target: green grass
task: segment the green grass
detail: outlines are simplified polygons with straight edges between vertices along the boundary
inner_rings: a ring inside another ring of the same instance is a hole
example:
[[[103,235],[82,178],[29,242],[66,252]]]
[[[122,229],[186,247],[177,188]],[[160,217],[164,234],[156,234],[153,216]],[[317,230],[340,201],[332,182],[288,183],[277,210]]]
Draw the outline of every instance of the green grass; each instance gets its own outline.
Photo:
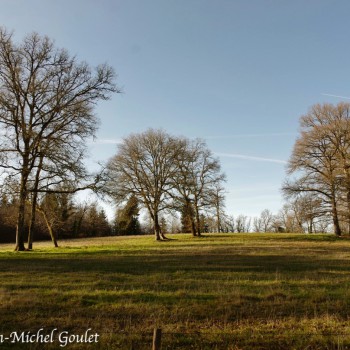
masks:
[[[54,328],[76,334],[85,332],[89,328],[100,334],[100,342],[92,345],[70,344],[65,349],[132,349],[150,349],[153,328],[158,325],[163,331],[163,349],[350,349],[350,240],[327,235],[243,234],[212,234],[202,238],[193,238],[188,235],[174,235],[168,242],[155,242],[152,237],[114,237],[60,242],[62,247],[55,249],[48,243],[37,243],[33,252],[13,252],[13,246],[0,245],[0,335],[16,331],[36,331],[42,327],[49,331]],[[11,345],[3,342],[0,349],[43,349],[43,344]],[[61,349],[57,342],[45,347],[49,349]]]

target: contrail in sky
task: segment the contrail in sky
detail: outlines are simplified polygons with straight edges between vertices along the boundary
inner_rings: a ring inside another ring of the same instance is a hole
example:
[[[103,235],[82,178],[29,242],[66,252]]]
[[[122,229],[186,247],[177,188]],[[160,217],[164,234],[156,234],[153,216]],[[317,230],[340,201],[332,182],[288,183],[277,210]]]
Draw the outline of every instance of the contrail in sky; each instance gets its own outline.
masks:
[[[327,96],[340,98],[345,99],[349,99],[350,101],[350,97],[343,96],[331,94],[325,93],[321,93],[321,95]]]
[[[217,139],[236,138],[241,138],[260,137],[266,137],[291,136],[296,135],[296,133],[286,132],[282,132],[278,133],[260,133],[253,134],[255,133],[249,134],[234,134],[230,135],[214,136],[208,136],[204,138],[208,139]]]
[[[287,164],[287,161],[276,159],[260,157],[243,155],[239,154],[223,153],[215,152],[215,154],[221,157],[239,158],[240,159],[250,160],[259,161],[276,163],[281,164]]]
[[[97,140],[90,142],[93,144],[118,144],[122,143],[122,140],[118,139],[97,139]]]

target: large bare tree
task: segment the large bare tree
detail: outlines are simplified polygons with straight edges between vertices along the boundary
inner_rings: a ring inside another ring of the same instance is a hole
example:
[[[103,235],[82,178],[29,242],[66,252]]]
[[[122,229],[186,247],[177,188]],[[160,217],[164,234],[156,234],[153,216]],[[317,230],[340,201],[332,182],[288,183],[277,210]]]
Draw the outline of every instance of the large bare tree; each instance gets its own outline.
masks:
[[[181,214],[184,228],[189,229],[194,237],[201,234],[197,227],[196,223],[194,205],[194,193],[193,188],[195,185],[195,179],[193,176],[193,169],[198,158],[199,145],[203,145],[203,142],[199,140],[193,141],[186,138],[178,138],[178,142],[181,143],[182,152],[178,152],[175,160],[177,169],[172,180],[175,190],[173,193],[175,207]]]
[[[194,142],[193,150],[195,157],[191,167],[189,169],[190,186],[193,197],[193,203],[196,220],[197,234],[200,235],[200,213],[202,209],[209,208],[215,208],[216,212],[218,207],[223,206],[223,189],[221,185],[225,180],[225,174],[221,173],[221,168],[219,160],[213,156],[212,152],[207,147],[203,141],[198,140]],[[220,227],[220,220],[218,217],[218,224]]]
[[[284,185],[283,190],[286,195],[290,195],[309,192],[321,199],[322,210],[331,212],[333,220],[334,230],[337,235],[341,235],[341,220],[345,220],[349,228],[350,222],[350,104],[342,103],[335,106],[328,104],[313,106],[307,114],[301,117],[300,122],[301,130],[301,134],[295,144],[293,152],[288,165],[288,170],[289,174],[298,173],[298,178],[293,181],[288,180]]]
[[[199,139],[191,140],[179,137],[178,141],[182,151],[177,153],[176,164],[178,169],[173,179],[175,191],[174,196],[180,204],[180,208],[186,208],[186,213],[190,222],[192,235],[201,235],[200,213],[202,209],[214,209],[217,220],[217,231],[221,229],[220,219],[224,205],[224,189],[222,184],[225,180],[225,176],[221,171],[219,160],[215,158],[203,140]]]
[[[35,33],[28,35],[20,44],[16,44],[13,39],[13,35],[2,28],[0,32],[0,111],[1,141],[0,145],[1,165],[7,175],[18,178],[19,186],[18,194],[19,200],[16,241],[16,250],[24,250],[26,200],[30,199],[29,194],[36,191],[40,181],[35,181],[36,175],[41,179],[41,166],[55,162],[56,152],[60,149],[74,149],[78,145],[85,142],[86,138],[94,135],[98,125],[98,120],[94,112],[94,106],[97,101],[108,99],[111,93],[117,91],[114,81],[115,77],[113,69],[106,65],[102,65],[93,70],[86,63],[77,61],[76,57],[71,57],[66,50],[55,48],[53,41],[47,37],[43,37]],[[71,153],[67,150],[66,155]]]
[[[226,177],[220,172],[220,165],[218,159],[214,158],[211,152],[202,140],[192,140],[182,137],[174,137],[163,131],[150,129],[143,133],[131,135],[125,138],[119,147],[117,153],[109,162],[107,166],[107,191],[117,202],[124,201],[131,195],[135,195],[147,210],[154,224],[155,236],[158,241],[163,237],[159,220],[159,213],[167,209],[181,211],[182,215],[186,215],[185,221],[189,221],[190,230],[194,236],[201,234],[201,211],[205,209],[214,208],[218,217],[218,222],[220,226],[220,216],[223,206],[223,190],[222,183]]]
[[[221,232],[224,230],[225,214],[224,207],[225,209],[225,197],[226,191],[222,183],[225,181],[225,174],[218,174],[218,176],[214,178],[215,180],[210,186],[207,197],[209,206],[214,210],[216,219],[217,227],[217,232]]]
[[[176,139],[164,131],[150,129],[140,134],[133,134],[123,139],[123,142],[118,146],[118,150],[116,155],[110,159],[107,168],[108,177],[107,184],[107,189],[110,195],[118,202],[124,201],[131,195],[135,195],[147,210],[154,224],[154,230],[156,241],[166,237],[161,231],[159,219],[160,212],[170,207],[171,195],[174,186],[172,179],[174,178],[177,168],[175,160],[182,149]]]

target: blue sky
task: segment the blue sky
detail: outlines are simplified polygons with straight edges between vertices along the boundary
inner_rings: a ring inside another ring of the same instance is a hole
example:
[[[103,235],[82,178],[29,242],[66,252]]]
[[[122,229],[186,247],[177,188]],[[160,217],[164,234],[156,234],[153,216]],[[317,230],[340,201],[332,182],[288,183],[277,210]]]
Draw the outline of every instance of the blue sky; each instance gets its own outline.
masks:
[[[106,62],[114,67],[118,75],[118,84],[125,92],[99,105],[96,110],[101,120],[97,142],[91,146],[91,159],[89,163],[106,160],[116,152],[115,142],[132,132],[141,132],[150,127],[166,129],[170,134],[204,138],[211,150],[220,157],[223,169],[227,176],[227,212],[231,215],[245,214],[251,216],[258,215],[266,207],[276,213],[283,203],[280,188],[285,176],[285,166],[298,133],[298,119],[313,104],[326,102],[337,103],[350,94],[349,46],[350,30],[348,16],[350,12],[350,1],[296,0],[298,1],[276,0],[98,0],[1,0],[0,25],[15,31],[15,38],[19,40],[32,31],[47,35],[55,40],[57,46],[66,48],[72,54],[92,65]]]

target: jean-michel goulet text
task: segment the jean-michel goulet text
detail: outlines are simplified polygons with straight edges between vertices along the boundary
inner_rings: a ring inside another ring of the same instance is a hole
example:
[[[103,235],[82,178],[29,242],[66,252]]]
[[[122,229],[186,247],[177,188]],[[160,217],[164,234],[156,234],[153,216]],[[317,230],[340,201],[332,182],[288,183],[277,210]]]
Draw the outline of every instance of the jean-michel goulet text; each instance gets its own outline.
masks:
[[[59,343],[60,347],[65,347],[70,344],[77,343],[82,343],[86,344],[93,343],[98,343],[99,334],[92,332],[92,328],[88,328],[86,331],[79,334],[66,331],[60,331],[56,328],[50,330],[46,330],[43,328],[38,329],[40,330],[34,332],[28,331],[14,331],[7,335],[0,334],[0,348],[2,343],[16,343],[29,344],[38,343],[42,344],[55,343]]]

